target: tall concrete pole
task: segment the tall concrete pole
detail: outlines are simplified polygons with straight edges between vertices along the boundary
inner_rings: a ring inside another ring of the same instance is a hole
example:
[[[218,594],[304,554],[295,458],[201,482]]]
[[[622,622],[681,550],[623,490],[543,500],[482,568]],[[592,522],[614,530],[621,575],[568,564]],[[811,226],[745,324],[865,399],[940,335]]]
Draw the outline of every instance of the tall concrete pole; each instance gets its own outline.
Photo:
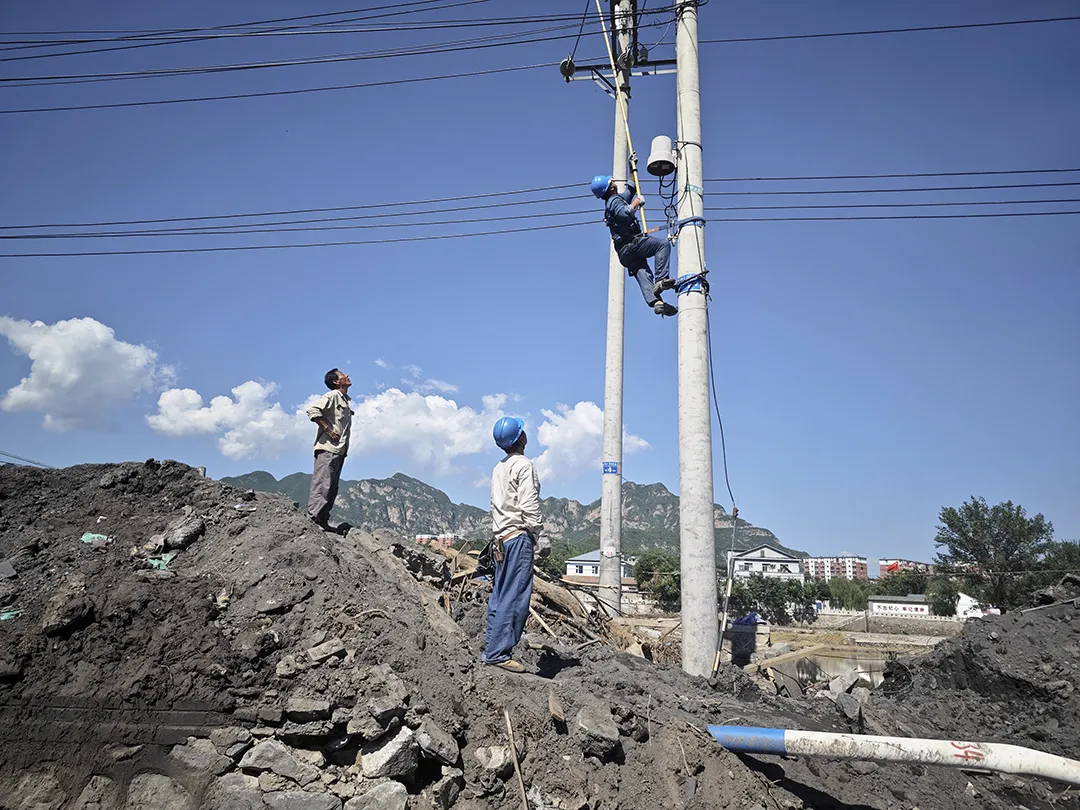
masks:
[[[609,258],[609,284],[606,352],[601,507],[599,580],[598,599],[617,614],[621,611],[621,537],[622,491],[624,323],[625,301],[625,272],[612,245]],[[616,98],[612,177],[617,181],[620,191],[625,190],[627,177],[628,149],[624,108],[628,110],[630,76],[629,67],[621,67],[617,61],[617,84],[625,105]],[[634,22],[629,0],[621,0],[616,7],[615,34],[618,45],[617,54],[623,54],[630,45],[630,33]]]
[[[708,359],[707,301],[701,282],[684,280],[679,283],[678,346],[678,410],[680,477],[680,538],[682,614],[682,663],[684,671],[691,675],[710,676],[718,642],[718,614],[714,527],[711,424]],[[677,243],[677,260],[681,280],[704,271],[704,223],[685,222],[688,218],[704,216],[698,48],[697,3],[684,0],[678,7],[676,40],[677,80],[679,220],[684,222]]]

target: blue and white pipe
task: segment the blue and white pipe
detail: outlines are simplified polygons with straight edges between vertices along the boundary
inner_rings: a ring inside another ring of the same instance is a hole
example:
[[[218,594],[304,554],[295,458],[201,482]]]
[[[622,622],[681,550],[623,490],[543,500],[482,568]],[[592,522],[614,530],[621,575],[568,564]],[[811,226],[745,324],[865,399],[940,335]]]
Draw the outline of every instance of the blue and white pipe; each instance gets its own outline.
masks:
[[[739,726],[708,726],[708,731],[726,749],[742,753],[813,756],[827,758],[912,763],[992,771],[1032,777],[1044,777],[1080,786],[1080,761],[1009,744],[847,734]]]

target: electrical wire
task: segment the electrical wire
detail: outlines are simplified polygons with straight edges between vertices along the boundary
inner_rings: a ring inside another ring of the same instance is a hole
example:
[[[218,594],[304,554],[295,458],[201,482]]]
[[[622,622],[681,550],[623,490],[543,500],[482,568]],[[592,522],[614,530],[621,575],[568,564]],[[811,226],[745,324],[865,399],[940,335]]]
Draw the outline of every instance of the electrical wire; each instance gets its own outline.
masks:
[[[576,53],[577,49],[588,17],[591,3],[590,0],[586,0],[584,12],[581,17],[577,39],[576,39],[572,50],[568,58],[572,61]]]
[[[0,456],[2,456],[35,466],[47,469],[56,469],[56,468],[42,462],[37,461],[3,451],[0,451]]]
[[[165,254],[225,252],[290,249],[388,244],[465,238],[552,230],[596,224],[594,220],[575,223],[567,223],[509,229],[452,234],[401,237],[372,240],[351,240],[290,244],[220,246],[204,247],[130,250],[86,251],[64,253],[0,254],[0,258],[52,258],[82,256],[160,255]]]
[[[1066,182],[1045,182],[981,185],[925,187],[913,188],[830,189],[778,190],[756,191],[726,191],[710,192],[710,196],[762,196],[785,195],[813,195],[889,193],[928,192],[1043,188],[1080,186],[1080,181]]]
[[[703,182],[712,183],[735,182],[784,181],[851,180],[858,179],[885,179],[947,177],[988,176],[1015,174],[1043,174],[1080,172],[1080,168],[1045,168],[1039,169],[995,170],[907,173],[894,173],[851,175],[810,175],[788,176],[736,177],[726,177],[707,179]]]
[[[409,7],[420,6],[428,6],[440,0],[413,0],[412,2],[400,3],[341,12],[327,12],[318,14],[279,18],[275,21],[262,21],[251,23],[225,25],[206,28],[184,29],[173,29],[167,33],[180,34],[219,31],[233,29],[240,27],[334,16],[338,17],[348,14],[366,14],[377,10],[386,12],[367,17],[353,17],[348,21],[355,22],[413,14],[424,10],[414,8],[405,10]],[[18,57],[8,57],[0,58],[0,62],[24,61],[130,50],[201,41],[214,38],[212,34],[172,40],[145,42],[104,48],[69,51],[61,53],[37,54]],[[439,8],[449,8],[488,2],[488,0],[459,0],[459,2],[439,6]],[[138,40],[140,36],[118,37],[118,41]],[[32,45],[28,46],[17,46],[15,49],[44,47]],[[294,26],[287,26],[284,31]]]
[[[367,88],[403,85],[458,78],[464,78],[508,73],[554,67],[557,63],[539,63],[530,65],[496,68],[430,76],[322,86],[305,88],[205,96],[85,105],[66,105],[49,107],[23,108],[0,110],[0,115],[52,112],[132,108],[214,101],[274,97]]]
[[[974,23],[927,26],[821,33],[711,39],[701,39],[698,44],[730,44],[741,43],[816,39],[928,32],[1015,26],[1075,21],[1080,20],[1080,15],[1055,17]]]
[[[560,190],[583,186],[581,183],[570,183],[513,190],[418,200],[387,202],[345,206],[309,208],[229,214],[147,219],[27,225],[0,226],[0,230],[40,228],[51,227],[104,227],[124,225],[151,224],[269,216],[284,216],[297,214],[376,209],[395,207],[415,206],[509,196],[556,190]],[[547,202],[574,199],[581,195],[570,195],[539,200],[501,203],[507,205],[534,202]],[[454,210],[466,210],[466,207],[455,209],[439,209],[439,213]]]

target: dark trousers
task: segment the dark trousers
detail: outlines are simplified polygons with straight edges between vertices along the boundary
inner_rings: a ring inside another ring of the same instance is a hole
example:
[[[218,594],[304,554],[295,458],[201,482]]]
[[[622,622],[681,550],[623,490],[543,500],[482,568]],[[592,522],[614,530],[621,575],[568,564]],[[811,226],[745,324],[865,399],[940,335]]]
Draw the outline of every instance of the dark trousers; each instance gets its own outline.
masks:
[[[654,235],[644,235],[629,245],[622,248],[618,253],[620,261],[632,277],[636,278],[646,302],[651,306],[658,300],[653,293],[654,284],[669,276],[669,268],[671,244],[667,239]],[[648,261],[649,257],[654,257],[655,271],[650,270]]]
[[[339,483],[345,455],[322,450],[314,453],[314,470],[311,481],[308,509],[309,518],[319,523],[327,523],[338,492]]]
[[[512,650],[520,639],[528,617],[533,583],[534,545],[528,533],[503,541],[504,555],[501,562],[496,559],[492,588],[489,599],[484,651],[481,657],[482,661],[489,664],[501,663],[511,658]]]

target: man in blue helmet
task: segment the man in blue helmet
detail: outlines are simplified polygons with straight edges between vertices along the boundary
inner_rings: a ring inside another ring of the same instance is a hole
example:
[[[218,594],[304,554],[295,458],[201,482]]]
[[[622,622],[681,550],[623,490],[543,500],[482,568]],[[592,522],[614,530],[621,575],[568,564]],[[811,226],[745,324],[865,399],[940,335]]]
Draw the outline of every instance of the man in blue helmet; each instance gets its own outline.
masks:
[[[550,541],[541,537],[543,521],[540,509],[540,484],[532,462],[523,455],[527,440],[522,420],[514,417],[504,417],[496,422],[493,431],[494,441],[507,454],[494,468],[491,487],[491,507],[495,568],[489,600],[484,650],[480,659],[486,664],[494,665],[511,672],[524,672],[524,666],[512,658],[512,650],[521,638],[529,612],[533,581],[533,558],[544,559],[550,552]]]
[[[636,212],[644,203],[633,183],[628,181],[626,191],[619,192],[616,184],[610,176],[600,175],[594,178],[590,187],[596,197],[605,201],[605,222],[609,228],[615,249],[621,263],[637,281],[647,304],[660,316],[677,314],[677,308],[663,301],[660,293],[675,287],[675,281],[669,277],[670,243],[666,238],[651,235],[655,229],[650,229],[649,233],[642,233]],[[655,272],[651,270],[647,260],[654,256]]]

